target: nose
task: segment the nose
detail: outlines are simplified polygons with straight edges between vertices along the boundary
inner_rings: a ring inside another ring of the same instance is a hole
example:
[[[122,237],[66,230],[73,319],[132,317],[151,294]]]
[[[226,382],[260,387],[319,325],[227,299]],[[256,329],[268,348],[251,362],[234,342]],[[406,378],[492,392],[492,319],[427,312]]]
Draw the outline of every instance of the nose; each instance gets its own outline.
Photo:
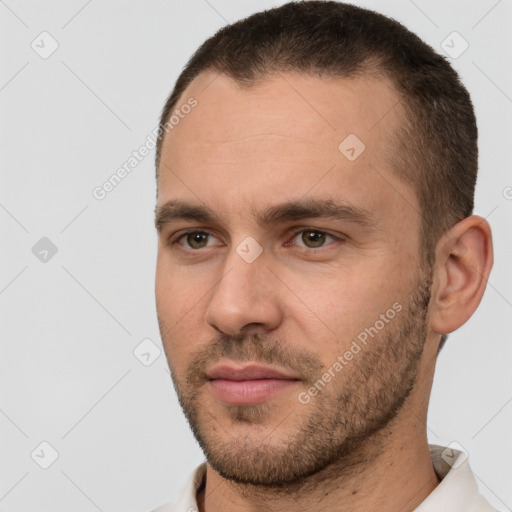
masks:
[[[276,329],[282,321],[283,313],[279,299],[278,288],[279,284],[274,275],[267,266],[268,262],[264,252],[251,262],[246,261],[233,247],[226,259],[223,268],[223,274],[219,279],[213,290],[209,299],[205,316],[206,322],[215,329],[229,335],[247,334],[251,331],[267,332]]]

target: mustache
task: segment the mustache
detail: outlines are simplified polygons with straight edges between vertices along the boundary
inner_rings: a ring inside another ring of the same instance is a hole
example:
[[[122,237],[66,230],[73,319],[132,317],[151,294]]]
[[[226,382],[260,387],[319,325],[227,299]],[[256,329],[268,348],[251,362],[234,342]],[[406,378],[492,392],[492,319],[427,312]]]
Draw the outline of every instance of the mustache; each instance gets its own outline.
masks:
[[[188,367],[186,379],[189,385],[194,386],[203,384],[207,379],[207,370],[216,363],[223,358],[239,362],[252,362],[264,365],[273,365],[289,371],[308,383],[314,383],[325,366],[321,360],[306,350],[292,348],[284,341],[266,336],[261,336],[257,334],[232,336],[223,334],[205,345],[194,354]]]

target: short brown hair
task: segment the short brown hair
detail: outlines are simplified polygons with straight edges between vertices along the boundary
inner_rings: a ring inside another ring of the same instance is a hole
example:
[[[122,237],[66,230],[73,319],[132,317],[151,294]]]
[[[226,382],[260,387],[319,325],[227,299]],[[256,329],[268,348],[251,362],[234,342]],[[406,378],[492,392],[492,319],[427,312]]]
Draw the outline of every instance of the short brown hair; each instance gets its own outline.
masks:
[[[317,76],[346,77],[376,73],[391,80],[401,100],[401,126],[394,135],[393,170],[416,191],[422,219],[420,236],[422,262],[430,267],[433,263],[438,239],[451,225],[472,214],[477,170],[477,125],[469,94],[449,62],[397,21],[370,10],[334,1],[291,2],[259,13],[224,27],[203,43],[188,61],[162,111],[156,149],[156,171],[157,183],[162,146],[165,134],[164,126],[188,85],[203,71],[212,70],[226,75],[248,88],[276,72],[298,72]]]

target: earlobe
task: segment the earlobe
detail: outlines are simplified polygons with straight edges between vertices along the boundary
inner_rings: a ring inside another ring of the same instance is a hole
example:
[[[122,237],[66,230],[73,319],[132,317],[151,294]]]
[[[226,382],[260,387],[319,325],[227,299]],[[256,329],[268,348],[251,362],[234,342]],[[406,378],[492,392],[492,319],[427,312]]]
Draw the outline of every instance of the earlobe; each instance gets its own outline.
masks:
[[[484,218],[474,215],[466,218],[459,222],[448,231],[439,242],[436,251],[433,291],[431,301],[431,329],[440,334],[447,334],[462,326],[472,315],[482,299],[493,262],[492,236],[490,226]]]

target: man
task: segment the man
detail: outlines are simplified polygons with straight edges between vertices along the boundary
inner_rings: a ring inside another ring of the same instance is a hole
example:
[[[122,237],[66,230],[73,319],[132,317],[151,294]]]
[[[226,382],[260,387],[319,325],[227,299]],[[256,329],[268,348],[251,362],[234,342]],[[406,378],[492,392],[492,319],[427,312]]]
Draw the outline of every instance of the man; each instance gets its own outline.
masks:
[[[282,5],[223,28],[197,50],[180,76],[162,112],[156,160],[158,191],[155,222],[159,235],[156,294],[160,332],[180,404],[207,460],[190,477],[178,504],[159,507],[160,512],[197,510],[202,512],[315,510],[402,512],[481,511],[493,510],[479,493],[464,452],[428,444],[426,433],[427,409],[437,355],[446,335],[465,323],[480,303],[493,262],[491,231],[485,219],[472,215],[477,165],[477,128],[469,95],[446,60],[397,22],[374,12],[341,3],[312,1]]]

